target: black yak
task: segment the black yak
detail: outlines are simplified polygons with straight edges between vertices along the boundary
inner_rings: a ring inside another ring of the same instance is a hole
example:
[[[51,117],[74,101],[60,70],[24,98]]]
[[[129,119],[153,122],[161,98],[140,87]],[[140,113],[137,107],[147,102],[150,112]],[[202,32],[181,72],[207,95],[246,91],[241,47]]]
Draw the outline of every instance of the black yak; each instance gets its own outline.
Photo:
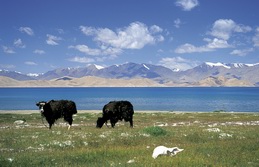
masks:
[[[75,102],[67,100],[52,100],[48,102],[42,101],[35,104],[39,107],[42,116],[44,116],[49,124],[49,128],[50,130],[52,126],[56,120],[60,118],[64,118],[65,121],[68,122],[69,126],[68,128],[69,130],[71,126],[73,121],[72,115],[77,113],[76,105]]]
[[[96,128],[101,128],[105,122],[106,124],[108,120],[110,120],[111,126],[114,127],[117,122],[124,119],[124,121],[129,122],[130,122],[130,127],[133,127],[133,116],[134,112],[133,105],[128,101],[111,101],[103,107],[103,117],[99,117],[98,116]]]

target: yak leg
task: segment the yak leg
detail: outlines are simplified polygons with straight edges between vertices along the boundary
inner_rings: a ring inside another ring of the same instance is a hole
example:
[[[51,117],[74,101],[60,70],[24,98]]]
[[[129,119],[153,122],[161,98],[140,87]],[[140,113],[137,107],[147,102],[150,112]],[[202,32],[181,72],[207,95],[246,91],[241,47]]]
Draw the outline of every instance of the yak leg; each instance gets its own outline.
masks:
[[[110,122],[113,129],[114,127],[116,122],[114,121],[116,120],[110,119]]]
[[[105,122],[106,127],[109,127],[107,123],[107,119]]]
[[[110,120],[112,128],[114,128],[115,124],[119,121],[115,118],[111,118]]]
[[[71,128],[73,120],[72,117],[64,117],[64,120],[68,122],[69,126],[68,125],[68,130]]]
[[[115,124],[116,123],[112,122],[111,123],[112,128],[114,128]]]
[[[130,127],[133,128],[133,120],[132,119],[128,122],[130,122]]]
[[[47,121],[49,125],[49,128],[50,130],[55,121],[52,119],[47,119]]]

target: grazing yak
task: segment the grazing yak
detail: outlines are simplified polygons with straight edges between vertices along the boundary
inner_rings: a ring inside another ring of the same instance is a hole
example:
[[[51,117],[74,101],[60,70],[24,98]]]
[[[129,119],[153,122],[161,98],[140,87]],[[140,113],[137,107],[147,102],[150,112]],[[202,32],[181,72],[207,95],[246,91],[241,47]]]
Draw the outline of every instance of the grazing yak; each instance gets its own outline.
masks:
[[[134,112],[133,105],[128,101],[111,101],[103,107],[103,117],[99,117],[98,116],[96,128],[101,128],[105,122],[106,124],[108,120],[110,120],[111,126],[114,127],[117,122],[124,119],[124,121],[129,122],[130,122],[130,127],[133,127],[133,116]]]
[[[38,106],[41,113],[46,119],[49,124],[49,128],[50,130],[52,126],[56,120],[60,118],[64,118],[65,121],[68,122],[69,126],[68,128],[69,130],[71,126],[73,121],[72,115],[77,113],[76,105],[75,102],[67,100],[52,100],[48,102],[42,101],[35,104]]]

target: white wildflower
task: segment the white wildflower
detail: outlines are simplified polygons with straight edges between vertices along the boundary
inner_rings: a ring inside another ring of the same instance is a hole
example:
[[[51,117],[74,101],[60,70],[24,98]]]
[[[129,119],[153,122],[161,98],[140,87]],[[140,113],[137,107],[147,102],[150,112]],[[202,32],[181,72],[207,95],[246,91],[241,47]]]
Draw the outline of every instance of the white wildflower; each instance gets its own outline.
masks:
[[[210,128],[206,130],[209,132],[218,132],[222,131],[218,128]]]
[[[233,135],[232,134],[222,133],[220,135],[219,133],[219,138],[222,138],[220,139],[225,138],[231,138]]]

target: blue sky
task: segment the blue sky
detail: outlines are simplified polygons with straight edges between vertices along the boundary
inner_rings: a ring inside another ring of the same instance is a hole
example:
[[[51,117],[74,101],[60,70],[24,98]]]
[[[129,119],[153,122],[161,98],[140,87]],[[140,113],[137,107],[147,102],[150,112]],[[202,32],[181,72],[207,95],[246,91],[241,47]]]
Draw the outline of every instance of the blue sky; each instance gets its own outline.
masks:
[[[251,64],[259,62],[259,2],[255,0],[160,0],[62,0],[1,0],[0,11],[0,68],[25,73],[41,73],[58,68],[73,67],[82,67],[92,64],[104,66],[129,62],[142,63],[147,63],[185,70],[206,62],[239,63],[247,63]]]

